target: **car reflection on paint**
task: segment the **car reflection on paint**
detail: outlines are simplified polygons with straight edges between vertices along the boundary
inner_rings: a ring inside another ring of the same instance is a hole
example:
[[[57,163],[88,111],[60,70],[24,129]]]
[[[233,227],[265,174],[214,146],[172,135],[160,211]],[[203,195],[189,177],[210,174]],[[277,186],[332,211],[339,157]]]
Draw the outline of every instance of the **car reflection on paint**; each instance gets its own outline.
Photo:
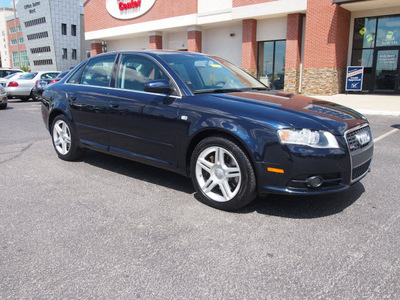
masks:
[[[362,115],[353,110],[336,104],[289,93],[268,91],[263,84],[235,66],[220,58],[194,53],[159,51],[128,51],[107,53],[92,57],[83,62],[58,83],[48,86],[43,93],[42,106],[43,119],[51,135],[55,151],[62,160],[73,160],[80,156],[84,147],[156,166],[191,177],[195,188],[202,201],[214,207],[225,210],[236,210],[251,202],[257,195],[272,193],[300,195],[324,194],[345,190],[368,174],[373,153],[372,133],[368,122]]]

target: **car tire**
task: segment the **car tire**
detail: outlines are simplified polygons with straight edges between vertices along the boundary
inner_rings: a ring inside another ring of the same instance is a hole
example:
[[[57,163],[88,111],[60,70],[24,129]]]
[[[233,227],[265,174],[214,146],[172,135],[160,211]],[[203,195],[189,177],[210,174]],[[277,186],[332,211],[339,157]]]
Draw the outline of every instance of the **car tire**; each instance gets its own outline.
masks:
[[[7,107],[7,103],[0,105],[0,109],[6,109]]]
[[[22,97],[21,95],[20,100],[23,102],[27,102],[29,100],[29,96],[26,96]]]
[[[59,158],[67,161],[71,161],[75,160],[81,156],[82,150],[78,146],[78,141],[77,136],[73,127],[69,119],[64,115],[58,115],[54,120],[51,128],[52,139],[53,145]]]
[[[35,96],[33,92],[31,90],[30,96],[29,97],[34,101],[38,101],[39,99]]]
[[[257,194],[256,184],[256,180],[253,168],[247,156],[241,148],[233,141],[224,137],[214,136],[202,140],[194,149],[191,159],[191,175],[192,181],[197,192],[203,202],[211,206],[222,210],[231,211],[239,209],[253,201]]]

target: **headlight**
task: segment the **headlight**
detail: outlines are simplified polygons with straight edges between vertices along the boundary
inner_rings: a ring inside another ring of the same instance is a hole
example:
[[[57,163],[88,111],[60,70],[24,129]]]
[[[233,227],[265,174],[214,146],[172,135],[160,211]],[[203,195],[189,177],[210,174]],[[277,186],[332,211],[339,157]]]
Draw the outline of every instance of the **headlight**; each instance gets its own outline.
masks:
[[[3,88],[1,85],[0,92],[2,94],[6,93],[5,92],[4,86]]]
[[[302,145],[311,147],[316,148],[339,148],[338,143],[334,135],[328,132],[324,131],[320,131],[305,129],[282,129],[278,131],[278,135],[282,144],[291,144]]]

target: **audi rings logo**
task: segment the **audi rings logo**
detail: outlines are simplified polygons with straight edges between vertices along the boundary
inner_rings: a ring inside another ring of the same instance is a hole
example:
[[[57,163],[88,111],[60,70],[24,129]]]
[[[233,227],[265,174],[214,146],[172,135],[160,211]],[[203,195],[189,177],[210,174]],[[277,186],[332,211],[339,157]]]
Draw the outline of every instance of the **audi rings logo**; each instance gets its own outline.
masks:
[[[112,16],[118,19],[130,19],[138,17],[144,14],[151,9],[154,4],[156,0],[106,0],[106,6],[107,10],[110,14]]]
[[[364,132],[358,133],[355,137],[360,146],[366,145],[367,144],[371,141],[371,137],[369,133],[370,132],[365,131]]]

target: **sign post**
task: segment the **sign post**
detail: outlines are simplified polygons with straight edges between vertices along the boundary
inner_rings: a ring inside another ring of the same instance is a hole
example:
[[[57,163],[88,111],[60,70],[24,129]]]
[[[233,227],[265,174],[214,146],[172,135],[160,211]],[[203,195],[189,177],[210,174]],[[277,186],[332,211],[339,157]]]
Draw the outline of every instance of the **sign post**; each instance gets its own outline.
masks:
[[[346,91],[361,91],[362,89],[363,80],[364,68],[363,66],[348,66],[347,68],[346,83]]]

